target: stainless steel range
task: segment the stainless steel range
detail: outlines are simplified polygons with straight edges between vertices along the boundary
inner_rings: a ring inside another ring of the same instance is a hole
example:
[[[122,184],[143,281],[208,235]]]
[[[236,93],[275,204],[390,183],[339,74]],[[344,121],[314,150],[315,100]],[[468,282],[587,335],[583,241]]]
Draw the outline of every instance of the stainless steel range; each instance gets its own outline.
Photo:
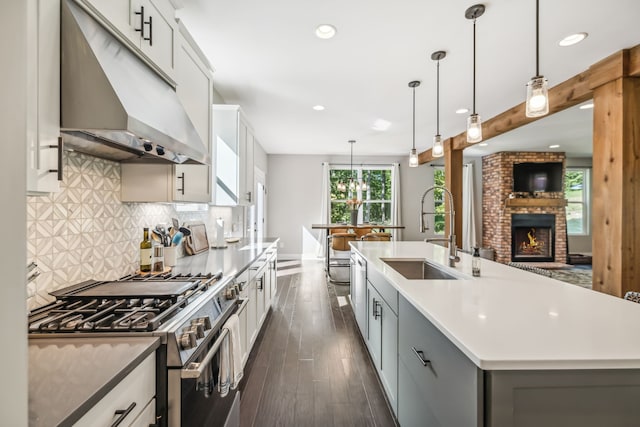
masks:
[[[218,366],[217,351],[228,333],[222,326],[232,314],[239,310],[244,301],[237,298],[240,289],[229,280],[221,280],[221,275],[204,274],[188,275],[157,274],[145,276],[137,275],[126,276],[116,281],[88,281],[54,292],[56,301],[29,313],[29,338],[52,337],[68,338],[99,334],[107,336],[147,335],[161,337],[162,344],[157,353],[157,411],[159,426],[173,426],[233,425],[238,415],[239,396],[233,391],[223,398],[216,393]]]

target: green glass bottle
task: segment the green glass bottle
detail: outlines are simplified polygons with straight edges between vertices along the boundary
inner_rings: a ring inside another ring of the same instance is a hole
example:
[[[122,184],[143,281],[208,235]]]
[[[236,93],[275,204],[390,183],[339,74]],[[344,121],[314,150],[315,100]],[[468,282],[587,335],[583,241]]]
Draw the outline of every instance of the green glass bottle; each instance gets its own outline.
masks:
[[[145,227],[143,230],[143,241],[140,242],[140,272],[150,272],[152,265],[152,243],[149,237],[149,228]]]

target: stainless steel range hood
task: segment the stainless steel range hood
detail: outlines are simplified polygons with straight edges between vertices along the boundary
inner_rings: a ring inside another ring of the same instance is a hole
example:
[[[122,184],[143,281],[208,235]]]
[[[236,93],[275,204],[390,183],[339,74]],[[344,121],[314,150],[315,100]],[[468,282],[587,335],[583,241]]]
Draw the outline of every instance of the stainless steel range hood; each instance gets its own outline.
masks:
[[[208,151],[186,113],[173,88],[154,72],[140,59],[73,1],[66,0],[62,2],[61,73],[61,125],[65,146],[99,157],[120,161],[141,161],[210,164],[211,160]]]

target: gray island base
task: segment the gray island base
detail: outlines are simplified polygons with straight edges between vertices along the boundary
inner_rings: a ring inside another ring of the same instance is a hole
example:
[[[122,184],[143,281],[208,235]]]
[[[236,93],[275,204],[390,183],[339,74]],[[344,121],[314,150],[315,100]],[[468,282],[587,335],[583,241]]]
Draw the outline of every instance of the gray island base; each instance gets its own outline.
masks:
[[[631,325],[640,322],[640,307],[632,303],[495,263],[483,260],[483,278],[473,278],[471,274],[471,257],[461,253],[461,261],[454,270],[446,267],[446,249],[420,242],[363,242],[352,245],[351,301],[358,327],[376,368],[389,403],[401,427],[424,426],[536,426],[581,427],[640,426],[640,341],[626,334],[607,333],[608,324],[592,325],[601,316],[588,314],[596,309],[615,314],[614,324],[623,316]],[[456,275],[456,280],[408,280],[381,260],[390,258],[422,258],[441,265]],[[526,314],[543,311],[540,323]],[[518,301],[509,299],[518,297],[519,292],[529,297]],[[494,305],[486,303],[498,298]]]

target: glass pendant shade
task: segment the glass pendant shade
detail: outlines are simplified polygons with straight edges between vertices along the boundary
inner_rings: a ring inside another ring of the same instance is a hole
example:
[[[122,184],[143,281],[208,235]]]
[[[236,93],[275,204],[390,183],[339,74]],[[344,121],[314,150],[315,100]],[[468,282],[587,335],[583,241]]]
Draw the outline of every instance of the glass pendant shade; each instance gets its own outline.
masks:
[[[473,114],[468,117],[467,122],[467,142],[472,143],[476,143],[482,141],[482,124],[480,116],[477,114]]]
[[[441,135],[435,135],[434,137],[432,151],[432,156],[435,157],[442,157],[444,154],[444,149],[442,140]]]
[[[417,150],[414,147],[410,152],[409,162],[409,166],[412,167],[418,167],[419,165]]]
[[[549,110],[548,93],[547,80],[542,76],[534,76],[527,84],[526,113],[526,117],[539,117],[548,114]]]
[[[339,182],[337,185],[337,190],[341,192],[345,192],[346,190],[346,186],[343,182]]]

